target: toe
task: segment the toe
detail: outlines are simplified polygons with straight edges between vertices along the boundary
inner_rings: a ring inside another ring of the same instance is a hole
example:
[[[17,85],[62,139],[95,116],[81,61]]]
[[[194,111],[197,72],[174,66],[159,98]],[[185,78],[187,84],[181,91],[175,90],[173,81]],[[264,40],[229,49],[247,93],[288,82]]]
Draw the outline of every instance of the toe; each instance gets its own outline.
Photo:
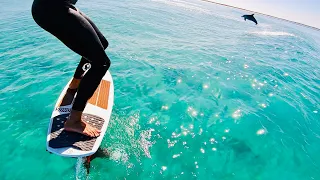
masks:
[[[95,136],[94,132],[90,132],[89,136],[91,137],[95,137]]]
[[[90,131],[90,137],[96,137],[95,133],[91,128]]]
[[[99,136],[99,133],[98,132],[94,130],[94,136],[97,137]]]
[[[84,131],[83,134],[87,136],[91,137],[91,136],[90,132],[86,131]]]
[[[90,137],[94,137],[94,135],[91,129],[87,127],[84,132],[85,132],[86,135]]]
[[[98,137],[99,136],[99,132],[98,134],[97,129],[93,128],[92,127],[92,132],[94,136],[94,137]]]

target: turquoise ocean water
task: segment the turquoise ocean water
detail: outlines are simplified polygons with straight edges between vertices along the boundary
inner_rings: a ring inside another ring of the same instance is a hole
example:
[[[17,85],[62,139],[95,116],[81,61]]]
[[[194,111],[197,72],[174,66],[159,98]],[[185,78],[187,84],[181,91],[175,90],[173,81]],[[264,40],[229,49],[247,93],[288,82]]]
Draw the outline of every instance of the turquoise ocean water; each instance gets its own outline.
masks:
[[[94,0],[90,1],[80,0],[77,6],[93,20],[109,40],[111,46],[106,50],[112,62],[111,72],[115,83],[115,102],[111,122],[101,147],[107,148],[112,156],[108,159],[96,159],[92,162],[91,173],[87,178],[80,160],[52,155],[45,151],[46,133],[49,120],[55,102],[64,86],[72,76],[80,57],[67,48],[54,37],[37,26],[30,15],[31,0],[0,0],[0,180],[21,179],[161,179],[268,180],[272,179],[291,180],[320,179],[320,41],[320,32],[260,15],[256,15],[259,25],[243,20],[240,16],[247,12],[194,0],[144,0],[138,1]]]

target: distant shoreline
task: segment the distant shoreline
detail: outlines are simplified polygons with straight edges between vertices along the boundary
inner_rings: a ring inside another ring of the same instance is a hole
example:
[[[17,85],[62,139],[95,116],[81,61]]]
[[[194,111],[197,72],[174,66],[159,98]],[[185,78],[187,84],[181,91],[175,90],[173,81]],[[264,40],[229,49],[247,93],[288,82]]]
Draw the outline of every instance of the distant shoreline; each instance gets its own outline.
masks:
[[[288,22],[302,26],[313,29],[319,31],[320,31],[320,28],[315,27],[308,25],[293,21],[277,17],[262,13],[249,10],[242,8],[237,7],[225,4],[212,1],[208,0],[201,0],[199,1],[203,1],[216,4],[219,5],[225,6],[228,7],[242,10],[252,12],[258,14],[259,14],[270,17],[280,20]]]

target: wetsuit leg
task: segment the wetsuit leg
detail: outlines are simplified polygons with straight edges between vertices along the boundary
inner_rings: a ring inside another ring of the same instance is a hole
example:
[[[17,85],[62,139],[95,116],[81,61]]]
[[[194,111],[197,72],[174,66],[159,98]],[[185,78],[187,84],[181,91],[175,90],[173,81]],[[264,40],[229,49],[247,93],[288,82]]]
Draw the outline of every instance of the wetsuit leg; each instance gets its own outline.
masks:
[[[94,29],[100,40],[105,50],[107,48],[109,44],[107,40],[101,32],[88,16],[86,16],[83,12],[79,11],[82,16],[87,19],[87,20],[91,25]],[[86,63],[90,63],[86,58],[82,57],[79,64],[78,65],[74,74],[74,78],[79,79],[81,79],[84,72],[83,67]]]
[[[72,109],[80,111],[84,110],[87,100],[91,97],[98,86],[102,78],[110,66],[111,63],[104,50],[105,49],[97,33],[94,28],[90,23],[78,10],[68,3],[57,1],[54,3],[38,3],[35,1],[33,5],[32,12],[34,19],[38,25],[55,36],[72,50],[90,61],[91,67],[82,79],[78,89],[77,95]]]

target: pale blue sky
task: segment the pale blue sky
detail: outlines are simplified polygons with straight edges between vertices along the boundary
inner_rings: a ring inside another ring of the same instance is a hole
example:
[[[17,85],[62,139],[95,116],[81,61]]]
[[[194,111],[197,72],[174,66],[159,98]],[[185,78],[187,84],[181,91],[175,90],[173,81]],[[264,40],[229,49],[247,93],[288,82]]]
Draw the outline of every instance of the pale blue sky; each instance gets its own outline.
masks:
[[[320,28],[320,0],[211,0],[211,1],[225,4],[242,8],[274,16],[301,23],[315,27]]]

